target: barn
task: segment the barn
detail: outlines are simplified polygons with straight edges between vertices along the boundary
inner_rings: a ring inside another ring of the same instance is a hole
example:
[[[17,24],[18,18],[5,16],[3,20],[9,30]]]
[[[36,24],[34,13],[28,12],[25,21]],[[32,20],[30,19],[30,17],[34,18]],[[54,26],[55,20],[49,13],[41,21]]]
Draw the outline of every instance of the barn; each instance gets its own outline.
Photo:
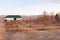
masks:
[[[5,20],[19,20],[23,18],[19,15],[7,15],[5,18]]]

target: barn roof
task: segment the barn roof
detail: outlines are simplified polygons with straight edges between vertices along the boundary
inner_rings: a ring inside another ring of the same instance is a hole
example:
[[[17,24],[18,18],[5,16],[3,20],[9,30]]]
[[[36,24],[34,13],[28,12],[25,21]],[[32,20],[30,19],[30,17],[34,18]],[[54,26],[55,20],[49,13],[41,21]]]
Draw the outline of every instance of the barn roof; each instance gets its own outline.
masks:
[[[23,18],[19,15],[8,15],[4,18]]]

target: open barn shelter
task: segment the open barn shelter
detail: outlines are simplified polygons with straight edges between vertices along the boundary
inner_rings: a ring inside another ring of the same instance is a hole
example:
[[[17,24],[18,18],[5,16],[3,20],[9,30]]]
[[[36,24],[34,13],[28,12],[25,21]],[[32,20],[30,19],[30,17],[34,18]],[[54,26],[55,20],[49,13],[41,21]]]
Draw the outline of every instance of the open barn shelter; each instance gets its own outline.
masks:
[[[19,15],[7,15],[5,18],[5,20],[19,20],[23,18]]]

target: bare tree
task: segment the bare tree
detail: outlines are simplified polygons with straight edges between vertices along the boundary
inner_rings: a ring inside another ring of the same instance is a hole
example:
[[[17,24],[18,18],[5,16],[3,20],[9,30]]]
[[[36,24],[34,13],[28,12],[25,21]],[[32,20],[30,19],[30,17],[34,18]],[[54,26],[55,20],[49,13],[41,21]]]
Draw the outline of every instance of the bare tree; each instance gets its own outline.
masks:
[[[46,21],[47,17],[46,11],[43,12],[43,17],[44,21],[43,22],[44,26],[42,30],[45,30],[46,25]]]
[[[47,16],[45,11],[43,12],[44,14],[44,24],[46,27],[46,20]]]
[[[28,27],[32,27],[31,24],[31,18],[29,16],[29,22],[30,26]]]
[[[55,13],[51,12],[51,23],[55,22],[54,21],[54,14]]]

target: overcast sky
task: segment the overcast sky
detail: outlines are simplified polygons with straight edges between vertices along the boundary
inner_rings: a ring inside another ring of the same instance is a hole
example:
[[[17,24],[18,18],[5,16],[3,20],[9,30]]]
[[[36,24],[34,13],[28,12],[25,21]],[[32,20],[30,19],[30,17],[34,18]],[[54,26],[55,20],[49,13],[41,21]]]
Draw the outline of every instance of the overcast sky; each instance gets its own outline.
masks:
[[[49,15],[50,12],[56,12],[54,13],[59,12],[60,12],[60,0],[0,0],[0,15],[10,15],[14,14],[14,15],[18,14],[16,15],[39,15],[43,13],[43,11],[47,11]]]

